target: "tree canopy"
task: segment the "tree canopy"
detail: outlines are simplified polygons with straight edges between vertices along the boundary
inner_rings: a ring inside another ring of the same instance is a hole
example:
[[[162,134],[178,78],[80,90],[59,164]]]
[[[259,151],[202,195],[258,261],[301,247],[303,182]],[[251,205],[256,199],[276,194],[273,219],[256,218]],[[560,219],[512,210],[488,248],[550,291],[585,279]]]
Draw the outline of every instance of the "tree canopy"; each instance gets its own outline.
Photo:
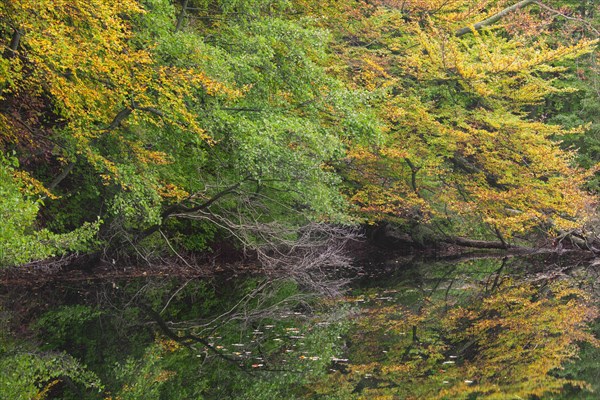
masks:
[[[566,145],[592,141],[586,115],[575,118],[564,112],[564,101],[588,102],[586,71],[574,85],[573,66],[597,48],[585,6],[580,18],[568,13],[570,5],[497,0],[478,2],[311,1],[213,2],[153,0],[112,3],[90,0],[69,2],[25,1],[2,2],[0,28],[3,50],[0,62],[0,143],[3,153],[3,207],[24,209],[19,221],[11,217],[2,222],[7,249],[19,241],[39,251],[4,256],[3,264],[12,265],[60,254],[104,247],[117,258],[125,246],[144,256],[155,251],[204,251],[217,237],[253,247],[265,242],[264,227],[281,226],[279,235],[312,222],[351,224],[393,222],[409,231],[418,227],[437,237],[499,238],[503,243],[537,232],[556,234],[582,226],[592,213],[594,198],[583,188],[596,171],[592,154]]]

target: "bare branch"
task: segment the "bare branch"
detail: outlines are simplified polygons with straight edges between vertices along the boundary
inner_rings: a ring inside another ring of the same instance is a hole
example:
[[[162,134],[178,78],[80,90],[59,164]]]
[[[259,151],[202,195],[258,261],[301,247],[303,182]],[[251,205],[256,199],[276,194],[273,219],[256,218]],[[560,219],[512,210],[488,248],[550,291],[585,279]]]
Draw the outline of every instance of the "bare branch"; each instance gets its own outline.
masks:
[[[242,180],[223,189],[201,204],[189,208],[181,203],[174,204],[163,211],[161,215],[161,220],[163,221],[177,213],[181,216],[188,214],[192,214],[208,208],[222,198],[235,192],[244,182],[248,181],[252,177],[249,175]],[[138,235],[137,241],[141,240],[156,232],[160,228],[161,224],[160,223],[152,226],[143,231],[140,235]]]
[[[352,268],[351,261],[346,253],[348,242],[359,240],[360,236],[357,230],[351,227],[317,223],[310,223],[301,227],[292,227],[272,222],[261,222],[259,218],[252,219],[252,214],[214,214],[206,210],[193,213],[172,214],[175,217],[209,221],[232,235],[244,248],[247,253],[255,256],[263,273],[273,279],[291,279],[307,290],[334,297],[342,293],[348,281],[341,276],[343,272]]]
[[[463,27],[455,32],[455,36],[460,37],[473,31],[473,29],[480,30],[485,27],[489,26],[495,23],[510,13],[531,4],[536,3],[536,0],[522,0],[512,6],[506,8],[502,10],[496,14],[484,20],[477,23],[472,26]]]

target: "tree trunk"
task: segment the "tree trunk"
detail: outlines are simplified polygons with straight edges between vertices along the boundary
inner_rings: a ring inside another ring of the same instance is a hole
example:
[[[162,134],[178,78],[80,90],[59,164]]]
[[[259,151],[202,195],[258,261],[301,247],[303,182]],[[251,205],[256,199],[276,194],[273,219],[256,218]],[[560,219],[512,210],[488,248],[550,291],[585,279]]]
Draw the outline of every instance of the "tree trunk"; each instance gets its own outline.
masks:
[[[183,21],[184,21],[189,0],[184,0],[183,4],[182,5],[182,9],[180,13],[177,18],[175,30],[175,32],[179,32],[182,27]]]
[[[442,239],[442,242],[453,244],[466,247],[485,249],[491,249],[514,250],[531,250],[525,247],[517,246],[513,246],[501,241],[489,241],[469,239],[460,237],[450,237],[452,238]]]

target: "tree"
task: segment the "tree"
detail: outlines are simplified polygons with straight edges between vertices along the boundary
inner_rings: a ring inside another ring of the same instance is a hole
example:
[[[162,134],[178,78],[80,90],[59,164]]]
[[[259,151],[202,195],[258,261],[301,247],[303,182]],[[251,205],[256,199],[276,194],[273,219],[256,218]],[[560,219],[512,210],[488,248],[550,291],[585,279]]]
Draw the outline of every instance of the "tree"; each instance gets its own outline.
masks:
[[[566,73],[564,65],[593,50],[594,40],[559,41],[543,33],[543,23],[562,13],[538,1],[440,2],[349,1],[340,2],[226,1],[177,3],[166,0],[125,1],[111,6],[97,0],[65,2],[24,0],[0,5],[0,38],[5,46],[0,63],[0,137],[3,154],[14,154],[20,163],[13,166],[18,188],[31,184],[46,201],[37,205],[36,228],[64,234],[101,219],[106,258],[116,259],[131,252],[152,263],[151,255],[206,250],[215,235],[236,241],[247,235],[240,247],[260,240],[255,228],[278,225],[302,235],[300,227],[316,222],[339,223],[393,221],[411,229],[418,227],[447,240],[457,235],[497,237],[503,248],[534,230],[564,231],[580,226],[593,199],[580,189],[594,170],[574,167],[575,152],[562,148],[552,139],[581,129],[566,130],[546,122],[541,104],[551,96],[564,96],[572,91],[560,85]],[[253,226],[243,234],[232,232],[243,227]],[[507,14],[516,18],[505,24]]]
[[[43,201],[35,194],[39,188],[38,182],[17,170],[18,162],[15,158],[6,159],[0,153],[0,217],[2,221],[0,225],[0,265],[17,265],[26,263],[33,260],[46,258],[59,255],[63,255],[67,252],[87,251],[94,246],[95,238],[98,228],[98,223],[84,225],[75,231],[64,234],[55,234],[47,230],[34,230],[36,216]]]
[[[55,231],[68,232],[100,215],[105,222],[100,234],[115,257],[131,250],[121,251],[124,245],[154,250],[159,228],[177,249],[181,250],[181,235],[198,234],[200,243],[207,243],[215,233],[229,234],[228,230],[214,229],[215,221],[231,216],[266,224],[273,222],[299,227],[317,220],[346,221],[343,199],[337,188],[340,182],[330,165],[344,155],[344,139],[369,131],[361,125],[368,112],[365,103],[327,70],[334,65],[327,47],[329,34],[302,21],[286,17],[287,6],[268,3],[254,10],[266,19],[257,19],[241,11],[251,9],[247,3],[212,3],[218,13],[206,19],[201,6],[179,9],[167,0],[127,1],[114,6],[91,0],[83,0],[73,3],[21,2],[2,5],[3,36],[8,48],[2,60],[4,151],[16,150],[22,170],[32,176],[41,192],[44,187],[56,197],[42,206],[40,222]],[[171,220],[204,217],[200,223],[178,223]],[[230,225],[241,225],[234,217]]]
[[[494,27],[456,36],[459,29],[507,12],[507,2],[487,2],[471,7],[465,2],[381,2],[359,7],[353,12],[345,10],[347,19],[339,18],[331,28],[347,43],[338,49],[348,63],[354,83],[371,91],[383,125],[381,140],[376,143],[357,142],[351,146],[346,165],[339,167],[349,183],[348,196],[365,218],[373,222],[384,219],[406,224],[416,223],[429,228],[436,235],[477,235],[487,231],[504,243],[510,238],[538,228],[559,230],[577,226],[591,200],[580,188],[591,173],[573,167],[574,153],[562,149],[551,139],[565,132],[560,126],[549,124],[528,113],[530,109],[551,94],[570,91],[557,83],[564,75],[564,68],[557,61],[576,58],[591,51],[595,42],[586,39],[574,44],[552,44],[552,38],[542,36],[530,37],[527,31],[506,30]]]
[[[165,153],[152,150],[152,138],[142,126],[159,126],[171,124],[186,127],[187,132],[202,141],[209,139],[192,117],[184,101],[188,92],[197,91],[215,93],[224,88],[200,71],[159,66],[148,51],[138,48],[130,41],[132,34],[129,19],[144,12],[137,2],[121,2],[117,5],[108,5],[102,2],[84,1],[65,3],[24,1],[1,4],[3,39],[10,38],[10,44],[2,59],[2,141],[4,151],[15,149],[22,161],[20,165],[36,173],[37,179],[23,171],[19,174],[33,182],[38,191],[51,199],[56,197],[47,191],[38,179],[48,179],[47,188],[54,191],[71,171],[93,171],[97,179],[96,196],[112,193],[118,206],[123,203],[123,192],[131,193],[145,205],[145,219],[157,218],[151,211],[151,203],[160,200],[159,192],[170,192],[165,188],[172,188],[151,172],[141,181],[139,174],[142,170],[167,162]],[[62,168],[54,178],[49,179],[47,172]],[[83,220],[95,220],[98,214],[84,216]],[[234,97],[234,91],[223,90]],[[102,183],[111,189],[104,191]],[[130,209],[120,210],[126,215]],[[73,169],[82,165],[85,169]]]

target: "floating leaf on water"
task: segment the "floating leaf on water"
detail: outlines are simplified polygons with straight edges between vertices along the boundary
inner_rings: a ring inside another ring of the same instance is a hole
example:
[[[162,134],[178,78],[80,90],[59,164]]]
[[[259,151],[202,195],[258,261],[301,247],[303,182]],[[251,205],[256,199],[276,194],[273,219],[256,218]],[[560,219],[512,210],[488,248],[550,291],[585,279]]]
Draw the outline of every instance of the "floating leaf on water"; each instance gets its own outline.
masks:
[[[336,362],[347,362],[350,360],[343,358],[331,357],[331,361]]]

